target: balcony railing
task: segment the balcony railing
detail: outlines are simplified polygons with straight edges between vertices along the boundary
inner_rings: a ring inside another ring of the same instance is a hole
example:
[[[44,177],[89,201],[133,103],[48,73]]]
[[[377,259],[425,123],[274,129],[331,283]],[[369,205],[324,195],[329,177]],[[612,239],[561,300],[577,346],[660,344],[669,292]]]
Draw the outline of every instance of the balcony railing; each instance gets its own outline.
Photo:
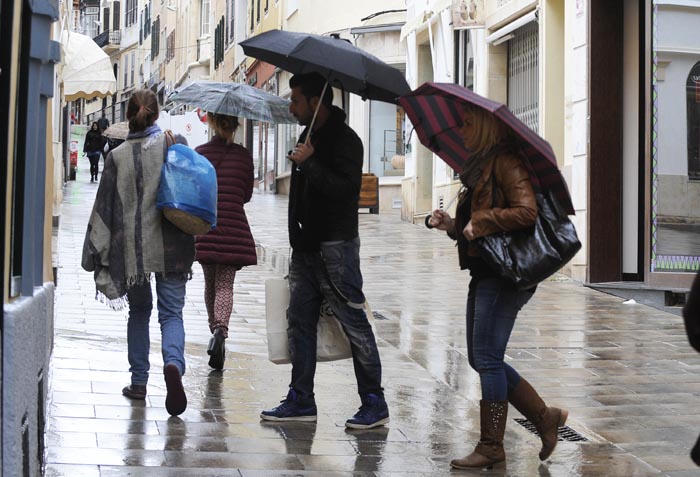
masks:
[[[121,30],[106,30],[94,37],[93,39],[98,46],[103,47],[112,45],[115,46],[119,46],[121,42]]]

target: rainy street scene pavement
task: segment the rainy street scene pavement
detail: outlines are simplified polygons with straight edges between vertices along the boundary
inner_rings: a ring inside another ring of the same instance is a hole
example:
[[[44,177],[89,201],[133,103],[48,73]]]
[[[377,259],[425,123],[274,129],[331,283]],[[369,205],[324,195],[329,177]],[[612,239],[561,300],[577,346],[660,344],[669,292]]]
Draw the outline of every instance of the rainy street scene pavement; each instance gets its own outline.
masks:
[[[459,270],[455,245],[443,233],[401,221],[397,211],[373,215],[360,210],[361,257],[365,291],[371,310],[383,367],[383,383],[392,421],[386,426],[364,431],[347,430],[343,423],[360,407],[351,360],[318,364],[315,389],[319,415],[316,423],[261,423],[259,411],[273,407],[287,394],[291,365],[276,365],[267,360],[265,309],[265,280],[285,275],[289,253],[286,223],[287,196],[256,192],[246,208],[258,248],[259,264],[238,272],[224,371],[210,370],[206,350],[209,337],[201,268],[195,263],[194,276],[188,284],[185,311],[187,371],[183,379],[188,400],[187,412],[171,418],[164,407],[165,387],[161,373],[160,334],[155,313],[151,320],[151,373],[146,401],[130,401],[120,391],[129,381],[126,338],[126,311],[114,311],[95,300],[93,276],[80,268],[82,244],[97,185],[88,182],[88,169],[79,169],[77,180],[66,184],[56,251],[58,270],[55,317],[55,342],[50,371],[45,475],[52,477],[367,476],[436,476],[447,475],[581,477],[700,476],[688,455],[700,431],[700,356],[688,345],[681,317],[593,290],[560,275],[543,283],[519,315],[507,352],[507,361],[535,386],[548,404],[569,409],[568,426],[560,429],[560,444],[547,462],[538,461],[539,439],[517,411],[510,406],[505,441],[507,465],[487,470],[461,471],[450,469],[450,460],[470,453],[479,438],[479,378],[468,365],[464,317],[469,274]]]

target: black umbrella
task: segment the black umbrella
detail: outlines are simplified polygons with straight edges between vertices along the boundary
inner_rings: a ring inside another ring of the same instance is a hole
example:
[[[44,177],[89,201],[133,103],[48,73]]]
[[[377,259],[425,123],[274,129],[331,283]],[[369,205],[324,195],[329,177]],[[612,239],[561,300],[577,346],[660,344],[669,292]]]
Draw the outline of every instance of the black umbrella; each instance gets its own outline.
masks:
[[[312,34],[275,30],[270,30],[243,41],[240,45],[246,55],[268,63],[295,74],[317,72],[326,78],[330,85],[357,94],[363,98],[396,104],[399,96],[411,91],[402,72],[372,55],[352,45],[349,41],[334,37],[321,36]]]

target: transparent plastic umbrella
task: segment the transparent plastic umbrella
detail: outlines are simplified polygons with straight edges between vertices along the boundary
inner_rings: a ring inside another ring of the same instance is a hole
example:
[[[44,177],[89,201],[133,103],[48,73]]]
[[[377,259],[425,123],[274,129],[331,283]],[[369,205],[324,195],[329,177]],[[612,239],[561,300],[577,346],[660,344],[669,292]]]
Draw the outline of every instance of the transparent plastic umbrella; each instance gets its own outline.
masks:
[[[107,137],[112,139],[116,139],[125,140],[129,132],[129,127],[127,121],[115,123],[108,127],[102,134]]]
[[[266,92],[243,83],[228,83],[199,81],[188,85],[171,93],[168,97],[168,103],[165,109],[170,109],[177,104],[184,104],[196,107],[208,112],[271,123],[297,123],[296,119],[289,112],[289,100]]]

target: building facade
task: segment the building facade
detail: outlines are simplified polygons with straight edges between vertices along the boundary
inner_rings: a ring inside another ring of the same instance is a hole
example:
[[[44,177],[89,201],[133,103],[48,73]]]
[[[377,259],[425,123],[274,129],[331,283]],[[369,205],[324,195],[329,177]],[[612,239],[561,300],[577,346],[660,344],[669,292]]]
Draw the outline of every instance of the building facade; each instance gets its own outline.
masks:
[[[285,30],[327,35],[336,34],[402,71],[406,70],[406,52],[404,44],[400,40],[400,30],[406,19],[406,2],[396,0],[380,2],[360,1],[349,3],[338,0],[323,2],[308,0],[281,0],[281,26]],[[373,172],[379,176],[380,211],[398,213],[401,206],[400,185],[404,172],[405,138],[407,134],[403,112],[397,106],[373,101],[363,101],[359,96],[346,93],[343,98],[341,90],[334,90],[335,104],[343,106],[348,116],[348,123],[362,139],[364,147],[364,172]],[[297,125],[278,126],[278,143],[276,149],[276,186],[279,193],[287,193],[291,169],[286,154],[294,145],[301,130]],[[280,70],[277,82],[279,95],[288,97],[290,93],[288,85],[290,75]],[[324,14],[318,14],[321,8]]]
[[[44,440],[49,364],[53,343],[53,305],[54,285],[51,264],[51,238],[54,160],[51,133],[51,112],[55,81],[54,64],[60,61],[60,43],[54,39],[52,23],[60,16],[58,2],[50,0],[27,2],[16,0],[1,0],[0,6],[0,104],[0,148],[7,159],[0,168],[0,199],[4,206],[3,231],[1,235],[3,312],[0,324],[0,392],[0,467],[4,476],[41,475],[43,470]]]

